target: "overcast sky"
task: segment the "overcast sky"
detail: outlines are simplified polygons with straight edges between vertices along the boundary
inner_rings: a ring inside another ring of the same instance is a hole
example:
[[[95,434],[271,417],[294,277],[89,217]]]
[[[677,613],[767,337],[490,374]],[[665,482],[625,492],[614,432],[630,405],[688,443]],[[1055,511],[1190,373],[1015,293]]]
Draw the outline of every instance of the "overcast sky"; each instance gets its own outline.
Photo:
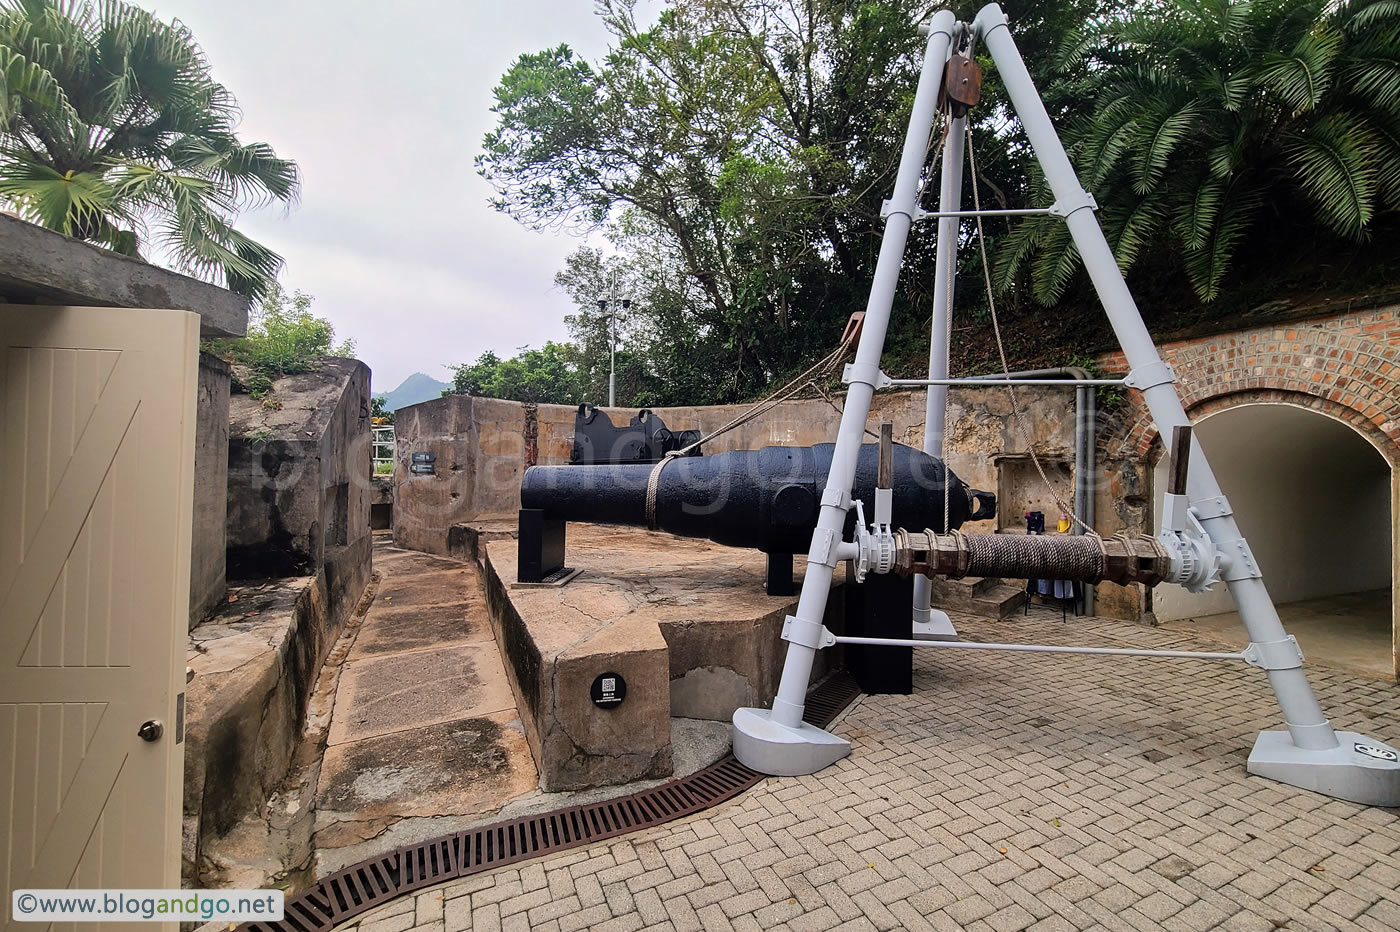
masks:
[[[552,280],[567,254],[582,244],[574,235],[531,232],[487,205],[491,190],[472,168],[483,136],[494,124],[492,89],[517,55],[565,42],[593,62],[605,52],[608,37],[589,0],[199,0],[136,0],[166,19],[178,18],[188,24],[210,59],[214,75],[238,98],[244,112],[240,138],[271,143],[280,155],[297,160],[303,173],[302,202],[287,215],[278,207],[244,215],[238,227],[284,255],[283,285],[315,296],[314,312],[331,320],[339,336],[355,339],[359,357],[372,367],[374,392],[389,391],[416,370],[447,381],[445,365],[471,361],[488,348],[504,355],[567,336],[561,319],[573,306]]]

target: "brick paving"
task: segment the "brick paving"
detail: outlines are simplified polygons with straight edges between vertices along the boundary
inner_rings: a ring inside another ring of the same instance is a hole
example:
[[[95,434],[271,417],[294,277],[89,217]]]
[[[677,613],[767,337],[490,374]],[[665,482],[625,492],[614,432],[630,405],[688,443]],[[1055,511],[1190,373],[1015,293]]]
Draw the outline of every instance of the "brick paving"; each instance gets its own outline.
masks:
[[[387,904],[341,928],[364,932],[484,932],[488,930],[786,929],[803,932],[831,929],[1140,930],[1400,930],[1400,811],[1364,808],[1245,775],[1245,759],[1258,729],[1279,727],[1278,711],[1262,672],[1235,663],[930,650],[917,652],[914,695],[863,697],[832,727],[855,744],[852,756],[816,776],[769,779],[727,804],[680,822],[459,881]],[[1187,634],[1100,620],[1062,622],[1035,617],[1003,623],[958,619],[965,638],[1188,649],[1202,646]],[[1400,741],[1400,687],[1338,670],[1312,668],[1311,679],[1335,726]]]

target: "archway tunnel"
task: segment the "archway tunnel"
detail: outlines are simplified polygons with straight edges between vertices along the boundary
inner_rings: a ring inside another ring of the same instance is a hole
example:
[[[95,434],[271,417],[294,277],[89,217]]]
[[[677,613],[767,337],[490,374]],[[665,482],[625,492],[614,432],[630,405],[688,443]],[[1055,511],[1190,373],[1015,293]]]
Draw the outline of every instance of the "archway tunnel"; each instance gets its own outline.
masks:
[[[1390,465],[1369,441],[1346,424],[1309,409],[1281,403],[1256,403],[1227,408],[1198,421],[1195,430],[1256,558],[1288,633],[1295,635],[1310,659],[1387,677],[1396,676],[1392,572],[1392,477]],[[1195,595],[1177,586],[1163,586],[1153,593],[1152,608],[1160,622],[1237,642],[1246,636],[1226,587],[1217,585],[1212,591]],[[1166,488],[1166,458],[1158,463],[1155,488]]]

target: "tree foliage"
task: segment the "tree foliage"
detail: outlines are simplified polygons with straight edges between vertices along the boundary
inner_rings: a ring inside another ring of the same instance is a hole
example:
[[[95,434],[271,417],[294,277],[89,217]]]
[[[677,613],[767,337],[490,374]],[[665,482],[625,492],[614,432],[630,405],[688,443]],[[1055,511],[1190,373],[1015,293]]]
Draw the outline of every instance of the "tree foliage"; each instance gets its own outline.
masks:
[[[1106,232],[1125,270],[1148,255],[1179,261],[1198,299],[1215,300],[1246,238],[1255,238],[1265,262],[1280,238],[1319,228],[1349,242],[1365,240],[1379,215],[1400,209],[1400,4],[1392,0],[1167,0],[1137,7],[1127,16],[1102,18],[1071,34],[1062,51],[1059,94],[1082,101],[1063,134],[1084,185],[1097,195]],[[998,257],[1002,285],[1013,284],[1028,268],[1035,298],[1048,305],[1063,296],[1080,264],[1062,222],[1037,216],[1020,224]]]
[[[246,338],[210,341],[204,348],[233,364],[235,387],[260,398],[271,389],[273,381],[285,375],[312,371],[323,357],[355,357],[354,340],[335,341],[334,325],[310,312],[313,297],[298,290],[289,296],[279,284],[275,283],[251,312]]]
[[[723,402],[752,396],[834,347],[849,314],[864,307],[879,245],[881,203],[892,187],[925,43],[915,26],[930,10],[925,0],[890,0],[878,4],[836,0],[673,0],[649,29],[639,25],[630,0],[600,0],[599,11],[615,42],[606,57],[594,65],[564,46],[520,56],[495,89],[498,124],[487,136],[477,166],[497,190],[496,206],[532,227],[560,226],[604,231],[628,280],[635,313],[619,352],[619,396],[650,404]],[[558,280],[578,304],[570,330],[582,351],[586,383],[596,402],[606,347],[592,306],[602,293],[598,254],[584,249],[572,257]],[[926,345],[933,260],[930,229],[918,228],[911,238],[891,341]],[[1103,3],[1097,0],[1015,1],[1006,4],[1037,75],[1046,50]],[[985,159],[989,197],[1016,201],[1028,183],[1022,152]],[[977,118],[1001,130],[1007,122],[992,78]]]
[[[279,255],[233,228],[239,211],[273,202],[294,203],[300,191],[297,164],[281,158],[265,143],[242,143],[234,132],[241,115],[231,93],[211,77],[209,64],[188,28],[116,0],[3,0],[0,4],[0,195],[25,219],[134,257],[158,248],[180,269],[254,297],[268,293],[283,262]]]
[[[539,349],[522,348],[516,356],[504,360],[492,351],[485,352],[474,362],[453,367],[452,392],[456,394],[481,396],[532,403],[578,404],[587,399],[577,360],[577,352],[572,346],[548,341]]]

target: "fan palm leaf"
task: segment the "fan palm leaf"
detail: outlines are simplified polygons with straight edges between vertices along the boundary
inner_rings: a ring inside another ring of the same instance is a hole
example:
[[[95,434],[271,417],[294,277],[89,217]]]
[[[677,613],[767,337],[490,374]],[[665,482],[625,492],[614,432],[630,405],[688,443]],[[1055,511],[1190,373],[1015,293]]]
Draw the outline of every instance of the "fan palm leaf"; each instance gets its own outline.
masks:
[[[208,62],[190,30],[179,21],[165,22],[143,9],[115,0],[0,0],[0,196],[32,222],[134,254],[149,240],[181,269],[254,296],[264,293],[280,269],[281,257],[233,229],[239,212],[273,203],[295,204],[301,180],[296,163],[279,157],[266,143],[243,143],[235,131],[241,116],[233,96],[211,76]]]

